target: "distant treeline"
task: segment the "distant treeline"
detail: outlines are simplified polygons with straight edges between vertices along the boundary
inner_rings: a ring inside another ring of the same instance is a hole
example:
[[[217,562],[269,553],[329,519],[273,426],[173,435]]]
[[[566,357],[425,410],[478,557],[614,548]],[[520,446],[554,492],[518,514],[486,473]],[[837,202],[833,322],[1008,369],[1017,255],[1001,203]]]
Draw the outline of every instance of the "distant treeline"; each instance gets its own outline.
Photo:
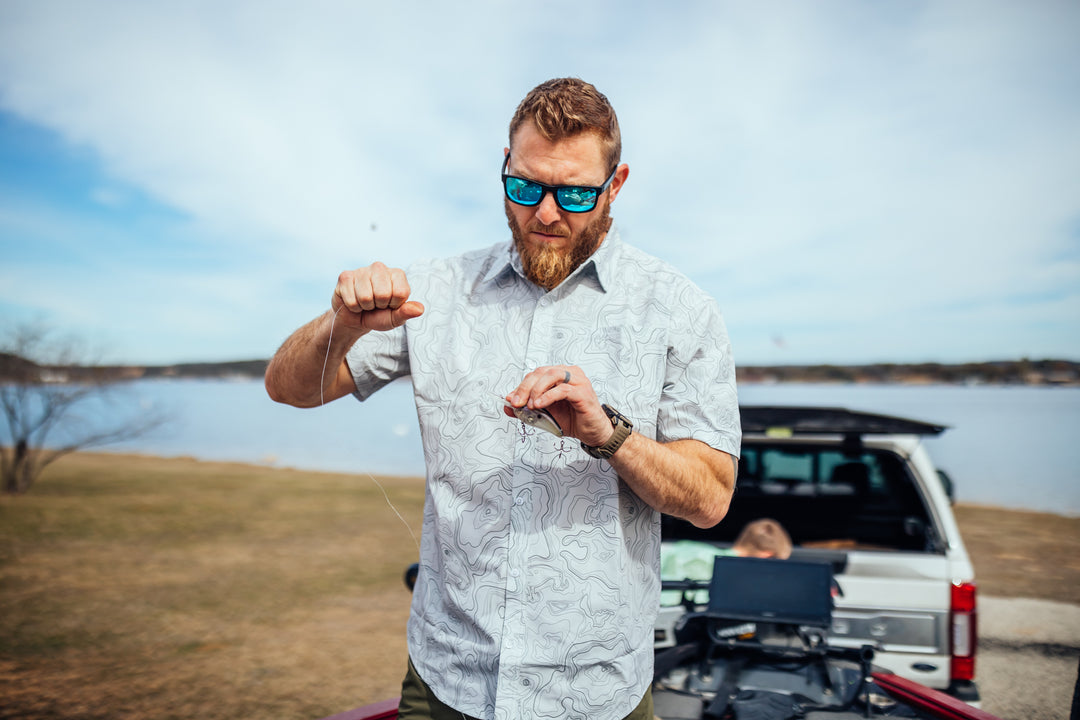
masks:
[[[891,384],[987,384],[1080,386],[1080,363],[1066,360],[1022,360],[946,364],[942,363],[843,365],[822,364],[817,365],[742,366],[737,368],[737,379],[742,382],[872,383]],[[13,355],[0,353],[0,382],[107,382],[139,379],[262,378],[268,360],[190,363],[154,366],[119,365],[105,366],[41,366]]]
[[[941,383],[952,384],[1067,385],[1080,385],[1080,363],[1066,360],[1023,360],[951,364],[935,363],[901,364],[883,363],[864,365],[752,366],[740,367],[737,371],[738,380],[745,382],[774,382],[920,384]]]
[[[155,366],[131,365],[40,365],[11,354],[0,353],[0,381],[7,382],[111,382],[123,380],[182,378],[186,379],[207,378],[262,378],[269,360],[187,363]]]

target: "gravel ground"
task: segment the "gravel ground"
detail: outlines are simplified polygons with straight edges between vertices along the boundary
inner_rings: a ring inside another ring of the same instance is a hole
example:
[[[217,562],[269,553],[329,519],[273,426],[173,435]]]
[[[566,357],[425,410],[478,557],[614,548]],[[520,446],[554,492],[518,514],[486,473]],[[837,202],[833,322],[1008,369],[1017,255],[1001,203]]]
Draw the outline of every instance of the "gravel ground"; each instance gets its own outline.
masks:
[[[984,597],[979,598],[980,645],[977,660],[977,674],[983,709],[1006,720],[1056,720],[1068,718],[1080,665],[1080,605],[1043,600]]]

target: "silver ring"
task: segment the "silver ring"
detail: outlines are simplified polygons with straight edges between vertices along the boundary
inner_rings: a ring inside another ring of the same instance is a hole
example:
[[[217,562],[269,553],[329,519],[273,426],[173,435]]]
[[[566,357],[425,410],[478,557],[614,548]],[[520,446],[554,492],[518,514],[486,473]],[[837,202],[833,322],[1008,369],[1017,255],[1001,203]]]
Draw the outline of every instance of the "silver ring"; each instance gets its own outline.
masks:
[[[568,384],[569,383],[570,383],[571,376],[569,371],[565,371],[565,376],[563,382]]]

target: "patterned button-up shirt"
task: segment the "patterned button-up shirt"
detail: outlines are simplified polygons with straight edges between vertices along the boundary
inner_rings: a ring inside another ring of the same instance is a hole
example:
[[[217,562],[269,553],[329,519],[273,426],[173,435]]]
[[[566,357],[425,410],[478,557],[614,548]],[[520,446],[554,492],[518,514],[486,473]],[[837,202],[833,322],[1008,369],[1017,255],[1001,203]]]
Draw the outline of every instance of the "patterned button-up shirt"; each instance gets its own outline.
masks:
[[[525,279],[511,242],[448,260],[426,262],[407,270],[413,298],[425,304],[425,314],[392,332],[366,334],[347,357],[361,400],[397,377],[412,376],[427,471],[420,565],[408,627],[409,653],[419,673],[443,702],[471,716],[509,720],[528,718],[621,719],[637,705],[651,681],[654,625],[659,603],[659,514],[635,495],[606,461],[590,458],[573,438],[560,438],[504,416],[501,401],[535,367],[557,364],[579,365],[601,398],[633,421],[634,431],[660,441],[693,438],[736,457],[741,438],[732,355],[723,319],[714,301],[672,267],[621,242],[613,228],[595,254],[550,293]]]

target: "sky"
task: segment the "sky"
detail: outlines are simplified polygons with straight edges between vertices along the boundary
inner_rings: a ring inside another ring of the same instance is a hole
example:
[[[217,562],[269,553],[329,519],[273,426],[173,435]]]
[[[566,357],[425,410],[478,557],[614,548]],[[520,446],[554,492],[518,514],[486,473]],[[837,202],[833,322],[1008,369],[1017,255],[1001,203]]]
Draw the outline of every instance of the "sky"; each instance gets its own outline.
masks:
[[[1080,2],[1046,0],[581,2],[153,2],[0,0],[0,326],[32,325],[79,337],[99,349],[98,362],[157,364],[267,358],[294,329],[327,309],[338,273],[379,260],[399,267],[508,240],[498,176],[511,113],[530,88],[551,77],[578,76],[595,84],[617,108],[630,177],[611,210],[624,240],[673,264],[718,300],[740,365],[1080,358]]]

